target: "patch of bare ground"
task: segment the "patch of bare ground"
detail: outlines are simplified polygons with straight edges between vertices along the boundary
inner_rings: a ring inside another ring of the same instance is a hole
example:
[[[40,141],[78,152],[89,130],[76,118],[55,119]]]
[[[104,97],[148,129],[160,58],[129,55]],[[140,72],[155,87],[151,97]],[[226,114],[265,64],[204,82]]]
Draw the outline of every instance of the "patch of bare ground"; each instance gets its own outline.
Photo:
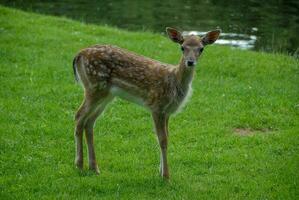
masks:
[[[266,128],[255,129],[251,128],[236,128],[233,130],[234,134],[241,136],[249,136],[254,135],[260,133],[265,133],[267,134],[272,132],[272,129]]]

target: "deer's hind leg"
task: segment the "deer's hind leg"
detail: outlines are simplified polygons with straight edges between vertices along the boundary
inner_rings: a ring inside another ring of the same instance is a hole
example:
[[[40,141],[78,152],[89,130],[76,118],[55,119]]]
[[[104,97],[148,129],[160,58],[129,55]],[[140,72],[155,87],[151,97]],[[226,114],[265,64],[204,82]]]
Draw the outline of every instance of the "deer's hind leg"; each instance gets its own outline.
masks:
[[[94,135],[93,128],[96,120],[101,114],[104,111],[107,104],[112,101],[113,98],[114,97],[109,94],[99,99],[96,109],[95,109],[88,117],[85,124],[85,133],[88,149],[88,153],[89,169],[95,171],[98,175],[99,173],[99,169],[97,164],[95,152],[94,147],[94,138],[93,140]]]
[[[75,116],[75,132],[74,134],[75,138],[76,150],[75,165],[80,169],[84,168],[83,167],[83,139],[84,121],[82,116],[83,116],[87,106],[87,103],[85,99],[84,100],[77,112]]]
[[[99,114],[104,110],[103,102],[104,103],[108,104],[107,99],[111,98],[111,97],[107,91],[92,91],[94,92],[85,91],[85,98],[82,104],[77,112],[75,117],[76,123],[75,132],[76,152],[75,165],[80,169],[84,168],[83,167],[83,131],[85,131],[91,133],[86,135],[90,136],[91,134],[91,137],[86,137],[89,151],[93,156],[94,159],[91,159],[91,161],[95,161],[95,157],[94,153],[93,142],[91,142],[93,139],[92,130],[94,122]],[[87,127],[92,127],[90,128],[85,128]]]

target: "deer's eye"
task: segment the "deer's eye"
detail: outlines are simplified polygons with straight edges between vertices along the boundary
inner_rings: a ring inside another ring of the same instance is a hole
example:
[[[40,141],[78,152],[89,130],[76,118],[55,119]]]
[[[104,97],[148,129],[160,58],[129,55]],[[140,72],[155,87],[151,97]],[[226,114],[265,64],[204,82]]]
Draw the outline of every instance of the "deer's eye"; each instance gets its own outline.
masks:
[[[198,50],[199,52],[203,52],[204,48],[199,48]]]
[[[181,50],[184,51],[185,50],[183,46],[181,46]]]

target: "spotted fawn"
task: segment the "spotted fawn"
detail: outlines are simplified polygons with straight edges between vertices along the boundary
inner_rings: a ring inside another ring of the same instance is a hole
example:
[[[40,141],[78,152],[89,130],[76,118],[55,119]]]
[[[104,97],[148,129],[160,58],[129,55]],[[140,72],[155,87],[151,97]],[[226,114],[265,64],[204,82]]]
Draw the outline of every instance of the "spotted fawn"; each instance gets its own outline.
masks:
[[[165,178],[169,178],[169,171],[167,161],[168,127],[169,117],[183,107],[191,93],[191,88],[196,62],[202,53],[205,46],[214,43],[218,38],[220,34],[220,30],[215,30],[209,32],[201,38],[195,35],[183,36],[180,32],[173,28],[167,27],[166,31],[170,39],[174,42],[179,44],[182,52],[182,56],[177,66],[160,62],[112,45],[97,45],[86,48],[80,51],[75,57],[73,61],[73,67],[76,80],[81,81],[84,88],[84,99],[82,104],[78,110],[75,117],[76,124],[75,129],[76,155],[75,163],[78,168],[83,169],[83,131],[85,131],[88,149],[89,163],[89,168],[99,174],[99,169],[96,160],[93,138],[93,127],[97,118],[104,110],[107,104],[117,97],[136,103],[144,107],[151,112],[157,136],[161,151],[160,168],[160,174]]]

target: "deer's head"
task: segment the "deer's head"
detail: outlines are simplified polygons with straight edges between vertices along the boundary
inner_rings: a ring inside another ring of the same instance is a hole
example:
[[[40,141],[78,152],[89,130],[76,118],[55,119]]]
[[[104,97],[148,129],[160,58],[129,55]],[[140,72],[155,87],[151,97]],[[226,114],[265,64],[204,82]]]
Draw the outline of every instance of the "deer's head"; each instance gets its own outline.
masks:
[[[169,37],[172,41],[177,43],[180,44],[183,55],[183,58],[186,66],[190,67],[195,66],[198,59],[203,51],[205,46],[211,44],[213,44],[218,38],[220,34],[220,30],[216,30],[210,31],[205,35],[201,38],[197,36],[193,35],[188,36],[184,37],[182,35],[180,32],[173,28],[168,27],[167,26],[166,31]]]

